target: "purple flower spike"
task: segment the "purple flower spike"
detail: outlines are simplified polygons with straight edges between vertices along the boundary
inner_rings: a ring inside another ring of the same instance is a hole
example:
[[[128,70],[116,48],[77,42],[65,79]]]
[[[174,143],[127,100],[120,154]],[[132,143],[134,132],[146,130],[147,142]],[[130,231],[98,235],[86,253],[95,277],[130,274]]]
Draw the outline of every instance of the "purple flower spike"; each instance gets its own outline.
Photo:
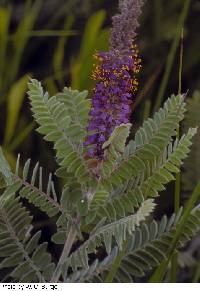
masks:
[[[120,13],[113,17],[113,27],[111,31],[110,44],[110,52],[100,52],[95,55],[95,58],[100,62],[96,66],[92,76],[97,82],[92,100],[92,108],[90,112],[90,120],[88,128],[88,131],[92,130],[96,132],[95,134],[89,134],[84,145],[89,145],[88,156],[100,160],[104,159],[104,152],[102,148],[103,143],[110,137],[115,127],[123,123],[128,123],[131,111],[131,106],[133,102],[133,95],[137,89],[138,83],[136,77],[140,69],[140,60],[138,57],[138,51],[136,45],[133,44],[133,41],[136,36],[136,29],[139,25],[137,20],[140,15],[143,2],[142,0],[119,0]]]
[[[133,39],[137,36],[136,31],[139,25],[138,20],[140,16],[141,12],[141,8],[144,2],[144,0],[119,0],[119,5],[120,13],[114,16],[112,20],[113,20],[113,27],[111,31],[110,45],[112,50],[117,50],[124,53],[129,52]]]

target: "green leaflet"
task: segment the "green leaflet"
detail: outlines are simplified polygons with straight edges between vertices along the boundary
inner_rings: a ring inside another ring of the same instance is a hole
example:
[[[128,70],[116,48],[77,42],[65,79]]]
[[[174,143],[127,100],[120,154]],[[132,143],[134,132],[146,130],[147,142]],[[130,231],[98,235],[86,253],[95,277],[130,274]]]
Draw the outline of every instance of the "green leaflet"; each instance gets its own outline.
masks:
[[[103,283],[103,281],[100,275],[106,270],[109,268],[113,261],[116,257],[118,250],[116,246],[109,255],[105,257],[102,261],[96,260],[93,263],[88,269],[79,270],[79,271],[73,273],[66,281],[68,283],[75,283],[79,282],[80,283],[84,282],[87,283],[94,282]]]
[[[57,201],[57,195],[55,191],[54,183],[52,177],[50,173],[47,185],[44,191],[43,178],[43,170],[37,162],[32,171],[30,171],[31,160],[29,158],[25,164],[22,171],[22,175],[20,175],[20,154],[18,156],[15,173],[12,173],[10,168],[1,152],[0,158],[1,157],[0,165],[2,165],[5,173],[9,177],[7,186],[4,192],[4,196],[7,197],[18,192],[21,197],[26,199],[48,215],[50,217],[54,216],[59,213],[63,214],[67,217],[65,210]]]
[[[153,119],[148,119],[140,129],[136,133],[134,142],[129,143],[129,144],[125,149],[123,157],[119,163],[110,164],[109,168],[106,172],[102,174],[101,184],[109,190],[109,191],[118,186],[123,185],[126,181],[130,179],[138,176],[140,172],[145,170],[147,166],[146,163],[150,161],[151,162],[155,157],[159,156],[170,141],[171,137],[175,135],[175,130],[182,119],[183,119],[185,110],[185,103],[183,102],[183,98],[183,95],[173,96],[165,102],[163,109],[161,109],[155,114]]]
[[[0,176],[4,190],[3,194],[0,198],[0,254],[1,258],[0,269],[6,272],[6,279],[22,282],[49,282],[54,280],[64,282],[104,282],[106,277],[115,282],[132,282],[137,277],[143,277],[156,267],[161,266],[160,278],[165,267],[162,262],[194,236],[200,227],[200,216],[199,207],[192,209],[196,198],[191,201],[183,214],[180,212],[168,219],[164,216],[159,224],[150,217],[155,207],[153,200],[174,177],[189,152],[192,138],[197,132],[197,128],[191,128],[179,139],[174,139],[175,131],[185,112],[185,104],[182,95],[172,96],[152,119],[148,119],[137,132],[134,139],[126,145],[126,140],[129,135],[131,124],[123,124],[116,128],[111,136],[104,145],[105,157],[103,161],[88,160],[84,143],[87,132],[88,115],[90,108],[90,102],[87,98],[87,91],[80,92],[66,88],[62,92],[51,97],[43,91],[39,81],[33,80],[29,83],[29,95],[34,116],[39,126],[38,131],[44,135],[45,140],[53,142],[58,164],[57,176],[62,179],[62,185],[61,194],[57,193],[52,173],[49,174],[47,183],[43,183],[43,170],[37,162],[33,167],[29,158],[22,167],[18,156],[15,172],[12,172],[8,163],[0,150]],[[47,243],[40,243],[40,232],[31,232],[31,223],[32,219],[18,198],[24,198],[56,221],[57,229],[51,238],[54,243],[64,245],[62,256],[58,259],[56,268],[51,261],[51,256],[47,251]],[[107,252],[107,256],[101,260],[96,259],[90,265],[90,254],[95,255],[99,248]],[[195,198],[199,194],[196,189]],[[112,270],[111,276],[108,272]],[[85,239],[87,233],[89,237]]]
[[[88,97],[88,93],[87,91],[79,92],[80,91],[70,89],[65,87],[62,93],[58,93],[56,96],[60,102],[64,104],[69,116],[75,125],[76,126],[77,134],[78,137],[84,139],[86,135],[86,130],[90,108],[91,107],[90,100],[86,97]]]
[[[88,268],[88,253],[94,252],[95,249],[103,243],[105,244],[106,250],[108,254],[111,252],[112,242],[113,237],[120,249],[122,247],[122,243],[126,240],[128,235],[134,232],[136,228],[141,222],[145,220],[148,215],[152,212],[155,206],[152,199],[144,201],[144,202],[136,213],[132,215],[125,217],[110,224],[104,225],[94,230],[94,232],[91,232],[89,238],[78,250],[71,254],[69,258],[65,261],[67,266],[72,266],[72,268],[76,270],[79,265],[83,267]]]
[[[129,238],[127,247],[119,269],[116,275],[115,279],[118,282],[132,282],[135,277],[143,277],[156,267],[160,265],[162,261],[167,258],[168,251],[171,246],[172,242],[174,238],[175,229],[180,225],[183,214],[182,215],[183,209],[181,208],[177,215],[173,214],[168,220],[165,215],[160,222],[153,221],[149,224],[144,223],[139,227],[133,235]],[[199,231],[200,225],[200,210],[198,206],[191,212],[186,223],[183,228],[176,247],[178,249],[182,247]]]
[[[130,132],[131,124],[121,124],[120,126],[116,127],[109,139],[103,145],[103,147],[105,151],[105,159],[101,164],[99,172],[101,176],[102,175],[110,174],[110,168],[114,167],[117,161],[123,153],[125,148],[125,144]],[[102,184],[101,179],[98,184],[97,188],[93,197],[90,205],[90,209],[92,209],[99,206],[100,205],[104,204],[109,196],[109,191]]]
[[[135,278],[139,277],[143,277],[158,266],[166,257],[174,237],[175,230],[180,223],[183,215],[183,208],[181,208],[177,214],[173,214],[168,220],[165,215],[158,223],[154,220],[149,223],[141,223],[139,227],[137,227],[134,233],[128,237],[126,249],[118,270],[114,278],[114,282],[125,283],[130,282],[134,282]],[[96,266],[92,265],[87,269],[80,271],[76,271],[72,274],[70,282],[79,281],[85,274],[86,278],[81,279],[85,282],[103,282],[102,273],[106,273],[110,270],[111,264],[115,261],[118,250],[113,249],[107,263],[101,269],[96,262]],[[189,216],[187,223],[185,224],[177,244],[177,249],[182,247],[200,230],[200,205],[193,209]],[[92,268],[94,267],[97,272],[91,272]],[[113,256],[113,251],[115,255]]]
[[[103,201],[97,205],[92,205],[94,206],[89,213],[89,217],[92,217],[92,219],[106,217],[110,221],[114,221],[117,217],[122,217],[132,212],[148,197],[154,197],[158,196],[160,191],[164,190],[166,184],[175,179],[173,175],[179,171],[179,167],[187,156],[189,152],[189,148],[191,147],[191,140],[197,132],[196,128],[188,130],[187,134],[183,135],[179,142],[177,141],[169,143],[167,147],[159,158],[155,158],[152,166],[141,175],[139,180],[136,180],[127,184],[121,188],[119,192],[114,193],[112,197],[108,199],[106,199],[103,205]]]
[[[129,135],[131,126],[133,126],[129,123],[127,124],[121,124],[121,125],[116,127],[113,132],[109,139],[103,144],[102,148],[104,149],[108,147],[108,146],[111,147],[111,146],[115,148],[115,150],[123,153],[124,152],[125,144],[126,140]]]
[[[48,93],[44,93],[40,83],[36,80],[32,80],[29,84],[29,92],[28,92],[31,103],[33,114],[34,112],[34,117],[39,124],[38,132],[44,135],[44,140],[50,141],[54,143],[54,148],[56,151],[56,155],[59,165],[65,170],[66,174],[71,172],[81,184],[90,179],[90,173],[88,169],[87,170],[87,165],[83,157],[83,143],[86,133],[80,136],[80,128],[74,121],[71,117],[70,112],[70,107],[67,109],[63,102],[59,101],[59,98],[55,96],[51,97],[48,96]]]
[[[194,229],[198,229],[199,225],[198,215],[197,217],[193,217],[193,219],[190,219],[192,214],[194,214],[197,209],[198,212],[199,208],[199,205],[193,209],[194,206],[196,202],[200,195],[200,182],[199,182],[193,192],[185,207],[185,209],[182,217],[181,218],[180,223],[176,229],[171,243],[167,251],[167,255],[166,260],[162,261],[162,262],[159,267],[155,270],[154,274],[150,277],[150,282],[158,282],[162,281],[170,260],[172,257],[174,253],[174,249],[175,249],[179,242],[180,238],[183,238],[183,242],[189,240],[187,239],[193,236],[193,231]],[[187,224],[189,224],[189,227],[187,227]],[[187,231],[185,231],[184,233],[185,227]]]
[[[19,201],[19,198],[13,198],[13,196],[7,197],[4,195],[0,197],[0,256],[2,259],[0,265],[0,270],[7,268],[9,268],[9,273],[5,276],[17,279],[21,282],[26,282],[28,283],[37,281],[40,282],[45,282],[49,280],[54,269],[54,265],[51,261],[51,255],[46,251],[47,247],[47,243],[38,244],[41,232],[37,232],[31,239],[29,230],[31,225],[32,218]]]

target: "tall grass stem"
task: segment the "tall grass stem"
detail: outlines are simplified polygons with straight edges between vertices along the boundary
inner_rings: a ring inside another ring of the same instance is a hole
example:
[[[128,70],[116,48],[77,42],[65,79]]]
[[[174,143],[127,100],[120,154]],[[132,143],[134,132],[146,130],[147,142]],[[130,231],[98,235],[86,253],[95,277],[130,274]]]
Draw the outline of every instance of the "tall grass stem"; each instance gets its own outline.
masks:
[[[181,176],[180,172],[176,174],[175,188],[174,205],[174,212],[177,213],[178,213],[180,207],[180,203],[181,183]],[[183,61],[183,46],[184,32],[183,27],[181,32],[180,51],[180,60],[178,78],[178,94],[181,94],[182,90],[182,81]],[[170,283],[174,283],[177,281],[177,277],[178,261],[177,263],[178,257],[178,253],[175,253],[172,258],[171,265]],[[180,128],[177,128],[177,139],[181,138],[180,137]]]
[[[156,112],[160,107],[162,103],[167,86],[174,61],[179,44],[180,37],[181,31],[184,26],[185,21],[188,14],[191,1],[192,0],[185,0],[182,11],[179,18],[179,21],[177,29],[177,33],[176,33],[169,52],[166,62],[166,66],[164,74],[159,90],[154,109],[154,112]]]

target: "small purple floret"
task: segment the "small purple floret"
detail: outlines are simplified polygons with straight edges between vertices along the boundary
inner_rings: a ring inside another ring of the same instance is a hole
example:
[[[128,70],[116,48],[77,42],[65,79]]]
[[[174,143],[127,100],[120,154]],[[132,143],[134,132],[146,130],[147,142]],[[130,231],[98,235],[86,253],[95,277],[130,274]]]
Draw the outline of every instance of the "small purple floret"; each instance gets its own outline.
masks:
[[[99,63],[95,68],[93,75],[93,79],[97,81],[92,100],[92,108],[90,112],[90,119],[88,129],[88,131],[93,131],[92,134],[89,134],[86,140],[85,145],[90,147],[86,153],[91,157],[100,160],[104,159],[104,152],[102,148],[103,143],[110,137],[115,127],[123,123],[128,123],[131,111],[131,106],[133,102],[133,97],[138,85],[135,75],[139,72],[140,66],[140,62],[138,55],[137,47],[132,43],[136,35],[136,28],[139,26],[137,20],[140,15],[143,2],[142,0],[119,0],[120,14],[113,17],[113,27],[111,31],[110,44],[110,51],[97,53],[95,56]]]

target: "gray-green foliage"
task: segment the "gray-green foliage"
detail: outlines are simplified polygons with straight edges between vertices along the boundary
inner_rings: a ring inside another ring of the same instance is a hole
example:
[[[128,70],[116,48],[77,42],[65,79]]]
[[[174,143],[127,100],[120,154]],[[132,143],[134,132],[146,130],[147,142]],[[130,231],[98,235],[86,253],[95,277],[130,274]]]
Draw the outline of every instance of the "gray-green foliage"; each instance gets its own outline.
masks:
[[[114,277],[114,282],[130,282],[147,274],[162,262],[167,256],[174,233],[182,216],[181,211],[167,220],[166,216],[159,222],[153,221],[153,211],[156,205],[154,200],[170,181],[175,180],[175,174],[179,172],[180,167],[190,151],[191,141],[197,130],[191,127],[179,140],[175,138],[177,128],[185,113],[185,107],[184,96],[180,95],[169,98],[161,109],[155,114],[153,118],[149,118],[137,132],[134,139],[127,143],[131,124],[122,124],[116,128],[110,138],[104,143],[105,159],[101,161],[87,158],[87,148],[84,143],[86,137],[90,106],[90,101],[87,97],[87,91],[80,92],[65,88],[62,92],[50,97],[37,80],[31,80],[29,84],[29,97],[34,118],[39,125],[38,132],[44,135],[45,141],[52,142],[58,167],[55,175],[62,179],[63,188],[59,194],[53,181],[54,174],[50,173],[46,186],[43,180],[43,169],[38,164],[32,165],[30,158],[23,166],[18,155],[16,171],[12,171],[1,150],[0,153],[0,175],[1,187],[3,192],[0,199],[0,250],[3,258],[0,262],[3,281],[34,282],[56,281],[65,282],[103,282],[119,253],[124,249],[124,255]],[[32,218],[23,205],[24,201],[31,203],[56,221],[57,231],[52,237],[53,242],[59,244],[65,244],[61,258],[54,265],[51,261],[51,256],[47,251],[47,244],[40,241],[40,232],[35,233],[32,227]],[[176,245],[177,249],[183,246],[200,228],[200,216],[199,207],[195,207],[189,215],[179,239]],[[105,256],[101,258],[97,256],[99,248],[104,251]],[[78,239],[80,246],[75,248],[70,252],[72,247]],[[97,258],[93,261],[90,260],[90,254]],[[83,239],[83,233],[88,234],[87,239]]]
[[[51,262],[51,255],[46,251],[47,247],[47,243],[39,243],[40,235],[41,235],[40,231],[36,233],[32,236],[30,235],[32,218],[28,212],[19,200],[19,196],[17,198],[13,195],[7,195],[4,192],[0,198],[0,258],[1,256],[0,270],[6,270],[4,274],[4,281],[11,277],[13,281],[26,282],[33,281],[45,282],[49,280],[54,269],[54,263]]]
[[[176,226],[178,225],[182,214],[182,209],[182,207],[177,215],[173,214],[169,219],[164,215],[159,222],[153,221],[145,223],[141,223],[140,227],[136,229],[134,233],[128,237],[128,243],[126,247],[125,254],[115,278],[115,282],[133,282],[137,278],[144,277],[147,272],[152,270],[162,262],[162,260],[166,258],[168,249],[172,241]],[[103,282],[105,276],[116,257],[116,248],[113,248],[111,254],[106,257],[107,264],[103,263],[102,266],[97,260],[89,269],[75,272],[70,280],[74,282],[82,281],[84,277],[86,282],[95,282],[93,281]],[[200,211],[199,206],[193,210],[187,222],[184,227],[184,230],[178,244],[178,248],[182,247],[188,241],[192,238],[199,229],[200,217]]]

